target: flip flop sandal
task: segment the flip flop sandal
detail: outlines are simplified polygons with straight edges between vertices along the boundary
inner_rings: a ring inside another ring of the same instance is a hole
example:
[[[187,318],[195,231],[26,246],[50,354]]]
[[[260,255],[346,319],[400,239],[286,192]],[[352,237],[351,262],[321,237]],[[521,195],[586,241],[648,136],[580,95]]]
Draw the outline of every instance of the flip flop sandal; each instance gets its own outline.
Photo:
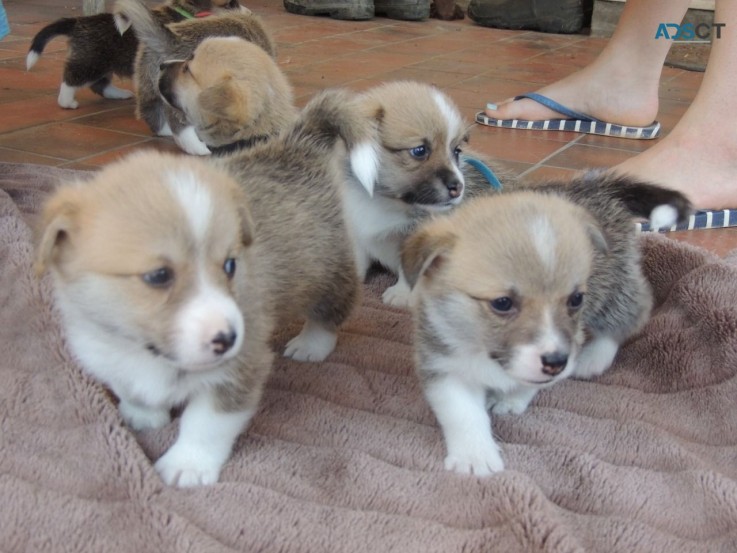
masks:
[[[476,122],[483,125],[495,127],[527,130],[566,131],[633,139],[653,139],[658,137],[661,125],[656,120],[650,125],[642,127],[638,126],[628,126],[605,122],[591,116],[572,110],[545,96],[535,93],[527,93],[515,97],[514,100],[526,98],[537,102],[544,106],[565,116],[565,119],[532,120],[516,119],[497,119],[489,117],[482,111],[476,115]]]
[[[733,227],[737,227],[737,210],[702,210],[698,211],[689,217],[687,221],[670,227],[656,228],[651,228],[648,222],[640,223],[636,223],[636,228],[637,232],[666,232],[688,230],[713,229]]]

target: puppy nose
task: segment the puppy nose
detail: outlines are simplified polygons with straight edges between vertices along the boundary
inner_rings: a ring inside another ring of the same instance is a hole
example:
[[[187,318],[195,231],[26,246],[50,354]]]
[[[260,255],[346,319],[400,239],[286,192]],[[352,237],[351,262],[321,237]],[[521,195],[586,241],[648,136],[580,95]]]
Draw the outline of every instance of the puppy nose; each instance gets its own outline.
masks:
[[[458,178],[454,177],[447,181],[446,186],[449,192],[450,198],[455,198],[460,196],[462,189],[462,184]]]
[[[222,331],[218,332],[211,342],[213,346],[213,352],[218,355],[222,355],[232,348],[237,338],[236,334],[233,330],[229,330],[227,333]]]
[[[565,354],[558,352],[552,352],[554,353],[544,354],[541,357],[541,361],[543,366],[542,370],[544,374],[551,376],[556,376],[562,372],[566,365],[569,357]]]

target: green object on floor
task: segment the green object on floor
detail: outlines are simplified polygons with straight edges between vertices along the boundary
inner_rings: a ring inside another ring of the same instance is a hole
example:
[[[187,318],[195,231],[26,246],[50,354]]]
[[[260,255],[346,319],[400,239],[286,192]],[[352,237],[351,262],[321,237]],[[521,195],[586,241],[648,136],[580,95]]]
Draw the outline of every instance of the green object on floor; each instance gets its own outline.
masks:
[[[483,26],[508,29],[530,30],[554,33],[576,33],[582,29],[584,20],[584,11],[583,0],[470,0],[467,12],[470,19]]]
[[[7,14],[3,5],[2,0],[0,0],[0,39],[1,39],[8,35],[10,31],[8,19]]]

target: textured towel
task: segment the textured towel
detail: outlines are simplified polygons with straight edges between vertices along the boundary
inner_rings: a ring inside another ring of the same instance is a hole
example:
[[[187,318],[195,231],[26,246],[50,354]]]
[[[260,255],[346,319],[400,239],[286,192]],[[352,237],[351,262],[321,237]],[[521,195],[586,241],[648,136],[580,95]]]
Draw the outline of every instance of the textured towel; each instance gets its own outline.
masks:
[[[379,293],[388,278],[378,275],[367,286],[363,304],[341,330],[337,349],[324,364],[302,364],[279,358],[252,426],[237,443],[217,485],[187,491],[162,485],[151,464],[175,438],[177,421],[161,430],[134,434],[121,423],[112,396],[82,373],[70,356],[52,303],[48,276],[39,282],[32,276],[32,216],[61,171],[44,167],[0,165],[0,529],[0,551],[29,551],[296,552],[627,552],[737,551],[737,259],[725,260],[660,236],[644,236],[645,270],[655,289],[656,312],[644,331],[622,349],[613,368],[596,381],[567,381],[540,393],[524,415],[495,417],[494,425],[509,470],[484,480],[444,472],[442,436],[413,373],[409,313],[381,305]],[[274,347],[281,348],[300,328],[297,323],[279,332]]]

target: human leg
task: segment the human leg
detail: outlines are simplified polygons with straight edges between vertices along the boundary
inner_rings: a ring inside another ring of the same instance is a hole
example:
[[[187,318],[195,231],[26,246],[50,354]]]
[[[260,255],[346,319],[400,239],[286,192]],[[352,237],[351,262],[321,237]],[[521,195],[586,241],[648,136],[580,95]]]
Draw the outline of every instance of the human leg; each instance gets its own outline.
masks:
[[[737,75],[731,67],[737,59],[737,2],[720,1],[716,3],[715,21],[726,24],[721,33],[721,37],[714,40],[707,68],[697,95],[681,119],[670,133],[651,148],[615,167],[616,171],[623,172],[642,178],[663,183],[686,194],[697,207],[716,209],[735,208],[737,204],[737,130],[733,122],[737,114],[737,96],[734,92],[737,82]]]
[[[606,121],[623,125],[647,125],[653,122],[658,110],[658,88],[664,60],[671,44],[669,40],[655,39],[657,29],[660,22],[681,21],[690,4],[690,0],[628,0],[625,4],[620,20],[613,35],[597,59],[588,66],[555,83],[541,88],[538,92],[572,109]],[[509,99],[498,104],[497,110],[486,109],[486,115],[498,119],[516,119],[541,120],[561,117],[561,115],[531,100],[523,99],[516,101]]]

